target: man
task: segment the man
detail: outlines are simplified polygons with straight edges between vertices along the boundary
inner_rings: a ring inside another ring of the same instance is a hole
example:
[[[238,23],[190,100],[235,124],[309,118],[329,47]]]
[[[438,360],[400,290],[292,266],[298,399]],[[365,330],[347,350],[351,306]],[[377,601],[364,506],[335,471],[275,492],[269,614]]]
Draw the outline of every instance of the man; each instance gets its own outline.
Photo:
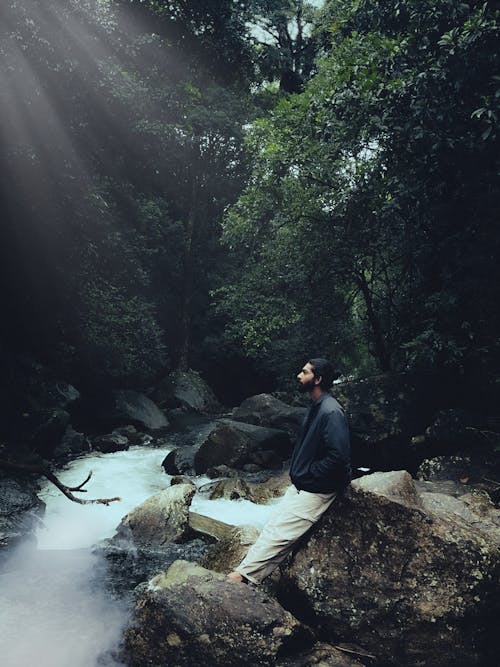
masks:
[[[351,477],[349,435],[347,421],[340,405],[328,391],[334,379],[334,371],[331,363],[324,359],[310,359],[297,376],[301,391],[310,393],[311,405],[304,421],[300,435],[292,455],[290,470],[291,484],[277,510],[270,519],[240,565],[227,577],[229,581],[258,584],[276,568],[292,550],[295,543],[321,516],[330,506],[338,493],[346,487]]]

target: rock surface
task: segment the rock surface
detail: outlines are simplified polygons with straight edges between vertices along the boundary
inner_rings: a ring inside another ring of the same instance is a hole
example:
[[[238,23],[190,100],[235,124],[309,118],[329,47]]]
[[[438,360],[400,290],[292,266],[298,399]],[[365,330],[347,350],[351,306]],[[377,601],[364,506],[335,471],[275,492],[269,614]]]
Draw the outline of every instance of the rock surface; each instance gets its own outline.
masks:
[[[260,394],[246,398],[239,407],[235,408],[231,416],[235,420],[262,426],[275,428],[287,431],[290,435],[294,436],[298,433],[307,410],[306,408],[294,407],[288,405],[282,401],[269,394]]]
[[[286,432],[275,429],[266,428],[226,419],[217,420],[215,427],[197,451],[194,458],[194,468],[198,474],[203,473],[209,468],[223,464],[236,468],[241,468],[248,463],[252,463],[264,468],[279,467],[282,463],[291,453],[292,448],[289,436]]]
[[[254,464],[257,470],[265,468],[279,468],[286,459],[291,455],[292,447],[290,439],[286,432],[227,419],[221,419],[203,427],[197,431],[191,444],[181,446],[169,452],[162,464],[166,472],[171,475],[186,474],[203,474],[217,466],[224,465],[241,470],[246,464]]]
[[[165,415],[153,401],[143,394],[130,390],[122,390],[113,392],[115,403],[113,414],[113,418],[115,422],[120,422],[124,425],[132,424],[150,430],[158,430],[168,427],[168,421]]]
[[[169,542],[181,542],[186,540],[192,532],[189,526],[189,506],[197,488],[190,484],[177,484],[149,498],[123,518],[117,529],[117,533],[110,542],[117,545],[131,543],[138,545],[162,545]]]
[[[40,523],[40,517],[44,509],[44,504],[37,496],[32,484],[26,480],[20,481],[11,478],[0,476],[0,551],[5,548],[17,544],[25,539],[34,539],[34,531]]]
[[[126,660],[129,667],[143,667],[148,664],[157,667],[178,667],[200,665],[227,667],[238,665],[275,665],[278,658],[296,650],[298,646],[311,644],[310,632],[276,602],[261,592],[243,584],[232,584],[225,581],[224,576],[184,561],[176,561],[166,572],[152,579],[141,591],[135,609],[135,624],[126,631]]]
[[[129,442],[128,438],[118,433],[112,433],[99,436],[92,440],[92,449],[105,453],[112,453],[112,452],[128,450],[129,446]]]
[[[285,571],[280,584],[280,600],[299,617],[320,628],[324,638],[337,637],[360,644],[390,664],[399,666],[466,667],[492,664],[488,636],[498,612],[500,598],[498,588],[499,561],[498,546],[492,534],[477,527],[472,516],[456,509],[417,492],[408,473],[400,471],[369,475],[353,482],[345,497],[337,500],[310,535]]]

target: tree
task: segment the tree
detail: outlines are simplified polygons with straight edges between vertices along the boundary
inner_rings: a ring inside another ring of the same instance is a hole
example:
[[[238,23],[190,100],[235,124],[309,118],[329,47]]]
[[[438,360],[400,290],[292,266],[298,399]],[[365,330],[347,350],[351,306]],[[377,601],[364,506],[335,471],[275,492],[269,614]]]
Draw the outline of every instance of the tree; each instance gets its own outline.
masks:
[[[225,220],[225,237],[229,245],[248,257],[248,272],[222,294],[220,307],[239,319],[235,329],[243,333],[259,316],[242,310],[241,303],[266,301],[265,329],[253,326],[261,351],[266,348],[270,357],[296,336],[312,340],[318,330],[317,347],[368,369],[367,350],[382,370],[420,366],[450,368],[473,375],[475,366],[498,368],[497,326],[498,268],[495,259],[499,241],[493,222],[500,192],[493,182],[498,168],[498,135],[495,102],[500,94],[496,75],[499,16],[494,3],[406,2],[365,2],[328,2],[325,12],[322,43],[329,52],[317,62],[318,70],[301,94],[280,102],[271,117],[253,124],[247,141],[253,169],[248,186]],[[273,329],[273,315],[288,309],[295,314],[293,328],[285,318]],[[260,271],[274,282],[263,287],[249,277]],[[268,296],[283,298],[278,312]]]

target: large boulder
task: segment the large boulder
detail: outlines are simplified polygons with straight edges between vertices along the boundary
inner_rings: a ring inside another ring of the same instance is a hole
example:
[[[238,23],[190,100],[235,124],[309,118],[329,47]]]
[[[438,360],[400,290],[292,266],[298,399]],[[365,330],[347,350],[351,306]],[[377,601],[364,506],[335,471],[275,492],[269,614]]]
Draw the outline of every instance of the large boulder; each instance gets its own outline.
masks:
[[[67,461],[75,458],[80,455],[87,453],[91,451],[91,445],[88,438],[84,434],[73,429],[70,424],[66,429],[59,443],[53,451],[53,457],[59,461]]]
[[[288,434],[284,431],[262,427],[228,419],[221,419],[206,426],[197,432],[193,443],[176,448],[169,453],[162,464],[168,474],[203,474],[209,469],[223,464],[235,468],[240,469],[249,464],[253,464],[257,469],[270,468],[279,468],[286,459],[291,455],[292,447]]]
[[[222,464],[241,469],[246,463],[254,464],[262,468],[277,468],[291,455],[292,447],[290,439],[286,432],[275,429],[271,429],[226,419],[216,421],[216,426],[201,445],[194,457],[194,467],[197,473],[204,473],[208,468]]]
[[[190,484],[177,484],[149,498],[123,518],[117,529],[117,535],[112,538],[112,542],[119,545],[124,543],[131,542],[136,545],[162,545],[169,542],[183,542],[192,534],[189,525],[189,507],[197,488]]]
[[[287,431],[293,437],[297,434],[307,411],[307,408],[293,407],[288,405],[282,401],[269,394],[264,393],[246,398],[241,405],[233,410],[232,417],[235,420],[262,426],[266,426]]]
[[[127,630],[125,636],[126,663],[131,667],[143,667],[148,664],[160,667],[204,665],[226,667],[237,665],[275,665],[279,659],[296,650],[298,645],[311,643],[310,632],[287,611],[263,593],[245,585],[226,582],[224,576],[184,561],[176,561],[166,572],[150,580],[140,593],[135,609],[134,625]]]
[[[115,425],[121,424],[126,425],[131,424],[140,428],[151,430],[157,430],[166,428],[169,424],[166,416],[154,402],[144,394],[130,390],[120,390],[113,393],[115,403],[112,418]]]
[[[176,371],[172,373],[161,382],[155,393],[155,397],[161,405],[171,409],[180,409],[184,411],[201,413],[206,414],[221,412],[222,408],[213,391],[197,372],[191,369],[184,371]]]
[[[110,453],[120,451],[128,450],[130,445],[127,437],[118,433],[114,432],[109,434],[98,436],[92,439],[92,449],[105,453]]]
[[[337,500],[309,536],[284,573],[280,585],[280,598],[287,608],[320,629],[324,638],[337,637],[360,644],[392,665],[407,666],[452,667],[490,664],[488,633],[496,621],[499,605],[498,575],[500,563],[497,541],[490,518],[481,522],[478,507],[457,505],[455,497],[448,501],[433,494],[418,493],[409,473],[402,471],[387,473],[376,473],[354,481],[344,497]]]

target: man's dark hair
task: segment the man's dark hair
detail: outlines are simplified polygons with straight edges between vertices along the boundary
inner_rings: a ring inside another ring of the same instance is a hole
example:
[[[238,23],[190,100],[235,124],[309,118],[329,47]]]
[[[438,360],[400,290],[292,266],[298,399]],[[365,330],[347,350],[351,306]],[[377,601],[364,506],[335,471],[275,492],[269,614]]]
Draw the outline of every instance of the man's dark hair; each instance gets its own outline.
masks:
[[[318,385],[324,390],[328,390],[332,386],[333,380],[338,376],[332,364],[326,359],[320,358],[309,359],[309,362],[313,368],[315,378],[321,377],[321,381]]]

